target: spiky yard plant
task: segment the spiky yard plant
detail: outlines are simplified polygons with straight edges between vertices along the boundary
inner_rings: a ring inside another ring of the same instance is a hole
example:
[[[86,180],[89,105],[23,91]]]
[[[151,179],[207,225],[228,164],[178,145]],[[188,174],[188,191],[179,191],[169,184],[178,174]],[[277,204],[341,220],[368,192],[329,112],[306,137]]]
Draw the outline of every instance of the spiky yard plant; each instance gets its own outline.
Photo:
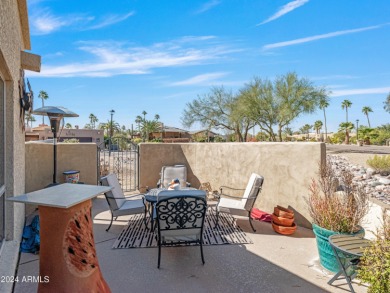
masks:
[[[368,213],[368,196],[363,187],[353,183],[353,175],[351,171],[345,169],[338,177],[332,167],[331,160],[328,158],[324,164],[319,163],[318,181],[313,179],[309,189],[310,193],[307,201],[309,212],[314,224],[329,230],[341,233],[353,233],[359,231],[363,217]],[[343,191],[335,192],[341,184]]]

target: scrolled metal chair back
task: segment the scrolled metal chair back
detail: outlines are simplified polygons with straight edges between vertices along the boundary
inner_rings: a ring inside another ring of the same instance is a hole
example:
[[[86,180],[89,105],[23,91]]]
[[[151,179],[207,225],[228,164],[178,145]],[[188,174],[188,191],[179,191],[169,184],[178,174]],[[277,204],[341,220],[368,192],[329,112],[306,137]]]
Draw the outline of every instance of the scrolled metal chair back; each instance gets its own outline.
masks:
[[[176,196],[174,197],[169,197],[162,199],[157,203],[156,210],[158,226],[159,231],[169,230],[192,229],[203,229],[204,220],[207,208],[207,204],[204,198],[196,196]]]

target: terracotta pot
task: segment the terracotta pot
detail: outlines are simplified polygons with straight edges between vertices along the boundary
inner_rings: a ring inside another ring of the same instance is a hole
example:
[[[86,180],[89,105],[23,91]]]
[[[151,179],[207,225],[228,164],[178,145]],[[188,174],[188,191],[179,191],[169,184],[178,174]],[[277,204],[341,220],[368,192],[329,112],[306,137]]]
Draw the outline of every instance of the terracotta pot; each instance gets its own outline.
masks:
[[[296,231],[297,227],[295,223],[290,227],[284,227],[286,226],[277,225],[273,220],[272,222],[272,226],[275,232],[276,232],[283,235],[290,235],[294,233]]]
[[[278,217],[280,217],[290,219],[294,219],[294,214],[293,210],[288,209],[281,206],[277,205],[277,207],[274,207],[274,214]]]
[[[276,224],[282,226],[290,227],[292,226],[294,222],[294,218],[290,219],[290,218],[279,217],[274,214],[272,214],[272,221]]]

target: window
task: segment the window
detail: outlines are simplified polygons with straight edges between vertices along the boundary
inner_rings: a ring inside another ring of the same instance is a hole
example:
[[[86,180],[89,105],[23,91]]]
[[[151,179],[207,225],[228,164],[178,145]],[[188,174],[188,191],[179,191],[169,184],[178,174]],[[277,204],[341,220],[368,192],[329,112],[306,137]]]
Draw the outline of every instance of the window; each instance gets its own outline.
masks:
[[[5,130],[6,126],[5,121],[5,83],[0,73],[0,248],[1,248],[3,241],[5,237]]]

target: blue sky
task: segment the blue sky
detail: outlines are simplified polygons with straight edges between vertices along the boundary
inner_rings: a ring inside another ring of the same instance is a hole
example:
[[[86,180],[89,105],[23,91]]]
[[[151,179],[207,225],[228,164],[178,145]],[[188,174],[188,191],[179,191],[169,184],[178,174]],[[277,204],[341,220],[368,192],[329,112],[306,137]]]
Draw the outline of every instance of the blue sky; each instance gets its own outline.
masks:
[[[386,0],[323,0],[218,0],[194,1],[172,0],[167,1],[141,0],[88,1],[28,0],[32,52],[42,56],[41,73],[26,72],[36,96],[34,108],[41,107],[41,100],[37,98],[39,90],[45,90],[50,96],[44,105],[63,106],[79,114],[80,118],[69,118],[66,122],[82,127],[89,122],[88,115],[93,112],[101,122],[107,122],[110,118],[109,110],[115,109],[114,120],[129,128],[136,118],[145,109],[150,120],[158,113],[165,125],[181,127],[180,117],[187,103],[210,91],[210,87],[222,85],[234,93],[255,76],[272,80],[277,76],[293,71],[302,77],[307,77],[319,86],[326,86],[330,93],[331,104],[327,109],[328,130],[336,131],[340,122],[345,121],[345,111],[341,109],[341,103],[345,98],[353,102],[348,114],[350,121],[360,120],[360,124],[367,124],[366,118],[361,111],[364,106],[370,106],[374,112],[370,114],[371,125],[375,127],[389,122],[390,115],[383,110],[383,103],[390,90],[390,2]],[[323,119],[323,113],[318,111],[314,114],[300,117],[290,126],[295,130],[308,123]],[[193,130],[201,127],[195,124]],[[42,120],[38,116],[36,124]]]

